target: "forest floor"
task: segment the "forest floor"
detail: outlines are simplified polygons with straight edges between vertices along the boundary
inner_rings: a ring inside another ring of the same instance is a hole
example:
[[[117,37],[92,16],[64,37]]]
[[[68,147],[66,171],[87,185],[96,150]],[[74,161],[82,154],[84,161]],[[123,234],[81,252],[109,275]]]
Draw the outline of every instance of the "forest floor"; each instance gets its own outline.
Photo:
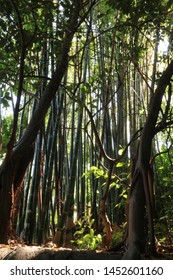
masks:
[[[60,247],[61,248],[56,248],[56,246],[33,246],[21,245],[21,244],[13,246],[5,245],[1,244],[3,245],[0,245],[0,260],[116,260],[121,259],[123,253],[119,252],[109,252],[102,250],[83,250]]]
[[[123,250],[119,249],[118,251],[110,250],[94,250],[96,251],[88,250],[81,250],[74,248],[74,249],[61,247],[62,248],[57,248],[54,244],[50,244],[46,246],[28,246],[24,244],[14,244],[8,245],[0,244],[0,260],[120,260],[123,254]],[[146,259],[156,259],[173,260],[173,245],[162,245],[157,248],[158,253],[157,257],[146,256]]]

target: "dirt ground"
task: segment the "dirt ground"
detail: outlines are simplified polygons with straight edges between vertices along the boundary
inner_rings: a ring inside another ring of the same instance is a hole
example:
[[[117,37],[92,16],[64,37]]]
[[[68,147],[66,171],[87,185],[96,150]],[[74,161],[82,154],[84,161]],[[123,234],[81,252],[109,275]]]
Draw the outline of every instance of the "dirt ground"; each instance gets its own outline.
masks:
[[[100,251],[92,251],[78,250],[74,250],[66,248],[54,248],[35,246],[19,246],[21,245],[11,247],[3,245],[1,245],[0,250],[0,260],[116,260],[121,259],[122,256],[121,253],[106,252]]]
[[[28,246],[24,244],[23,245],[19,244],[8,245],[0,244],[0,260],[119,260],[122,258],[123,252],[122,250],[115,251],[107,250],[109,251],[104,250],[92,251],[86,250],[82,250],[67,248],[61,247],[63,248],[57,248],[53,243],[48,246]],[[158,256],[154,258],[150,256],[146,256],[146,259],[173,259],[173,247],[171,246],[167,247],[161,246],[158,251]]]

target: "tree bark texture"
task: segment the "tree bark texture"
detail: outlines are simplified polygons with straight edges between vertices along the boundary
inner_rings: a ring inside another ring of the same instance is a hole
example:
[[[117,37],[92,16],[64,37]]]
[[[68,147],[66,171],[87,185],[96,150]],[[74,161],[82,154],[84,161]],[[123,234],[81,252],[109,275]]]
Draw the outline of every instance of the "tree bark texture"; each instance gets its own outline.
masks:
[[[150,195],[150,181],[149,177],[150,167],[150,161],[152,140],[158,129],[156,126],[158,115],[161,108],[162,98],[164,94],[166,89],[170,82],[173,74],[173,62],[172,60],[160,78],[156,89],[154,93],[151,97],[149,111],[144,127],[142,131],[138,150],[135,169],[133,175],[131,190],[129,196],[129,202],[128,225],[128,250],[124,255],[124,259],[140,259],[143,252],[143,247],[141,243],[145,243],[144,222],[145,213],[144,209],[146,204],[147,213],[148,217],[149,231],[149,239],[151,248],[151,253],[155,253],[154,228],[153,222],[153,218],[152,199]]]

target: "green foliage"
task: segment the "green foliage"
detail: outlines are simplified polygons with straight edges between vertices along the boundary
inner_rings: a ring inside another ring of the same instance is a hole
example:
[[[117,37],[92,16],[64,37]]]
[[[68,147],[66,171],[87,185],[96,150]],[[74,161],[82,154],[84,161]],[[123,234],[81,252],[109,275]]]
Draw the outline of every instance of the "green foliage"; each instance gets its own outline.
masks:
[[[11,135],[12,125],[13,119],[11,115],[4,118],[3,116],[2,121],[2,148],[0,152],[0,165],[5,156],[7,145],[9,141]]]
[[[10,93],[7,91],[5,91],[0,98],[1,98],[0,102],[2,105],[2,107],[7,108],[9,107],[9,100],[10,102],[12,98],[11,97]]]
[[[94,221],[95,220],[91,218],[91,215],[87,215],[89,216],[84,216],[79,220],[77,224],[79,228],[75,233],[75,234],[73,235],[77,237],[76,241],[72,241],[72,243],[76,243],[77,247],[80,249],[94,250],[100,247],[102,242],[102,238],[100,234],[95,234],[95,232],[93,228]]]
[[[164,12],[162,11],[167,11],[171,8],[172,4],[171,1],[155,0],[150,0],[146,1],[142,0],[123,0],[125,1],[117,0],[108,0],[107,3],[112,7],[115,9],[119,10],[125,14],[125,15],[129,15],[130,14],[133,18],[133,16],[137,18],[141,17],[149,19],[152,21],[160,17],[160,15]]]
[[[162,151],[163,153],[158,157],[156,157],[157,174],[156,181],[157,179],[156,190],[156,209],[157,217],[159,217],[159,221],[156,220],[156,230],[161,239],[162,238],[169,235],[173,236],[173,219],[172,215],[173,211],[173,202],[172,204],[173,196],[173,163],[172,165],[173,150],[168,150],[166,145],[162,145]],[[159,223],[159,228],[158,226]]]
[[[3,118],[2,121],[2,139],[3,149],[5,149],[7,145],[10,138],[12,127],[12,123],[13,119],[11,115],[8,116]]]
[[[118,194],[119,200],[117,204],[116,202],[115,208],[120,209],[120,208],[124,208],[125,205],[127,200],[129,188],[128,185],[128,178],[130,174],[129,172],[129,163],[119,162],[116,164],[116,168],[118,169],[119,173],[117,172],[119,174],[117,177],[114,173],[111,178],[111,182],[109,187],[110,191],[114,188],[114,189],[118,190]],[[106,184],[108,176],[108,171],[103,170],[103,168],[99,168],[95,166],[92,166],[82,175],[85,176],[88,180],[92,174],[94,175],[95,179],[101,180],[101,185],[103,188]],[[123,171],[124,172],[119,171],[122,167],[123,168],[128,170],[127,172]]]
[[[124,234],[124,230],[126,225],[126,223],[122,224],[121,226],[113,225],[113,232],[112,236],[111,247],[114,247],[121,242],[122,242]]]
[[[101,168],[99,168],[95,166],[91,166],[90,169],[87,170],[83,175],[83,176],[88,177],[92,174],[94,174],[95,178],[97,178],[97,179],[101,177],[107,178],[107,172],[106,172]]]
[[[118,10],[120,10],[125,14],[129,14],[132,8],[132,6],[133,0],[127,0],[123,1],[119,0],[120,1],[112,0],[108,0],[108,4],[112,7]]]

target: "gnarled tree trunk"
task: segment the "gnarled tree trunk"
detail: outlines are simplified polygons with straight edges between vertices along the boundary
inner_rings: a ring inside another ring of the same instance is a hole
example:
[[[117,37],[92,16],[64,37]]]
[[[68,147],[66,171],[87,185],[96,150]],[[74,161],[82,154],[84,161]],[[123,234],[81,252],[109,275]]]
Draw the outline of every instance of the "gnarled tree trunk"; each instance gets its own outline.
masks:
[[[163,129],[171,123],[164,118],[160,125],[156,125],[157,120],[159,112],[161,108],[161,104],[164,93],[171,80],[173,73],[173,61],[171,61],[159,80],[157,87],[155,91],[151,97],[150,104],[149,113],[143,129],[141,135],[137,156],[135,169],[133,175],[131,190],[129,194],[129,200],[128,223],[128,231],[127,242],[128,248],[124,255],[123,259],[140,259],[142,254],[144,253],[145,238],[144,218],[145,220],[145,204],[147,210],[149,230],[149,235],[150,247],[151,253],[155,253],[154,230],[153,221],[153,217],[152,200],[149,189],[151,187],[150,184],[149,171],[150,173],[150,161],[152,140],[155,134],[159,131]]]

